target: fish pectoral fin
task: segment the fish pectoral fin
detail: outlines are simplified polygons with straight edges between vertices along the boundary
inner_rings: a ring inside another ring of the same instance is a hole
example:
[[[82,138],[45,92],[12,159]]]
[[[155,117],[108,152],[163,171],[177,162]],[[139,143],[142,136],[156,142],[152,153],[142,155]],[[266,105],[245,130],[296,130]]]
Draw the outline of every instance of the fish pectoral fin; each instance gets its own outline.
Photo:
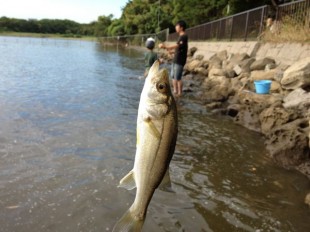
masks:
[[[136,183],[134,177],[134,173],[132,169],[126,176],[121,179],[119,184],[118,187],[122,187],[128,190],[132,190],[132,189],[136,188]]]
[[[135,217],[133,213],[129,209],[116,224],[113,229],[112,232],[141,232],[144,221],[144,218],[140,219],[137,217]]]
[[[151,119],[146,120],[144,121],[147,125],[150,130],[149,130],[151,134],[157,138],[158,139],[162,138],[161,137],[161,134],[160,133],[156,127]]]

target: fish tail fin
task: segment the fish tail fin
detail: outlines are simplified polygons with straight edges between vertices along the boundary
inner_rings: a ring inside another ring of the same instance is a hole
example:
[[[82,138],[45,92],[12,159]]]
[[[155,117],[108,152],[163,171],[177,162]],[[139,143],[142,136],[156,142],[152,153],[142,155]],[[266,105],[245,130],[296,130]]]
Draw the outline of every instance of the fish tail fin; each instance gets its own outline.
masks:
[[[143,219],[140,219],[134,216],[130,209],[129,209],[116,224],[113,229],[112,232],[141,232],[144,221],[144,217]]]

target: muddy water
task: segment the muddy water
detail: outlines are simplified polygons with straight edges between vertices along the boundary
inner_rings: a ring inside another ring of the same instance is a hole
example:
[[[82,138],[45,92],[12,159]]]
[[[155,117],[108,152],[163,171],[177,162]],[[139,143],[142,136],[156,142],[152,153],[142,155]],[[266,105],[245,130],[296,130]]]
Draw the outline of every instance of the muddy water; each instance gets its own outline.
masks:
[[[138,77],[143,73],[142,55],[132,50],[111,49],[103,48],[93,42],[21,38],[0,37],[0,219],[1,231],[16,232],[23,231],[111,231],[114,224],[130,205],[134,198],[134,192],[116,188],[118,181],[132,168],[135,149],[135,122],[140,93],[143,83]],[[178,103],[180,123],[180,131],[175,155],[171,164],[172,192],[158,190],[152,200],[144,227],[144,231],[290,231],[310,231],[309,210],[303,203],[304,196],[310,189],[308,180],[296,172],[284,170],[275,166],[265,155],[263,140],[259,135],[248,131],[235,125],[226,118],[210,116],[198,102],[185,96]]]

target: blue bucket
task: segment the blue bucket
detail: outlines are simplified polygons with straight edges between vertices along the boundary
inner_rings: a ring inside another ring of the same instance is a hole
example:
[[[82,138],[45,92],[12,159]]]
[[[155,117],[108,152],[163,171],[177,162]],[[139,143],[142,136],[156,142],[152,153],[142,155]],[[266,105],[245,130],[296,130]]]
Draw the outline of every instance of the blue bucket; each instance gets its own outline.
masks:
[[[257,80],[259,81],[254,81],[254,82],[256,93],[261,94],[269,94],[272,81],[270,80]]]

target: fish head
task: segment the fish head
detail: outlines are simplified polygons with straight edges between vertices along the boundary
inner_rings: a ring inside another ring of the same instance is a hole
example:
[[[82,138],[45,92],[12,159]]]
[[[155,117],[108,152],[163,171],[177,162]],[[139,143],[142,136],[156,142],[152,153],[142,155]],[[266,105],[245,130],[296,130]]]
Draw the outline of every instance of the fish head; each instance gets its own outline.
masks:
[[[172,97],[169,79],[169,75],[167,69],[159,69],[159,61],[155,61],[150,70],[145,82],[144,90],[148,100],[156,104],[162,104],[167,102],[170,97],[171,95]]]

